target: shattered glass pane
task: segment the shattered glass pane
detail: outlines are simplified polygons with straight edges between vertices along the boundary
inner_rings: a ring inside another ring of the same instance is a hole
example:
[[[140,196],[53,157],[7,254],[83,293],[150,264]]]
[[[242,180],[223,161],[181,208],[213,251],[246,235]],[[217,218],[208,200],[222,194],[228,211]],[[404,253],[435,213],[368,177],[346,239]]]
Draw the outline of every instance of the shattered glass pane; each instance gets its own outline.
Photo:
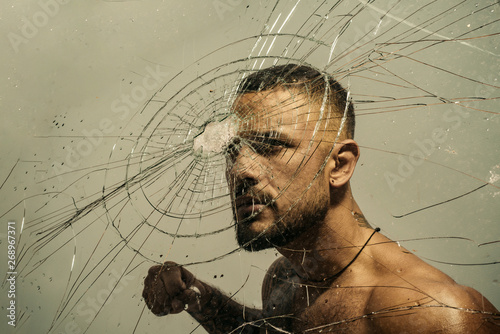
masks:
[[[206,333],[187,313],[157,317],[149,311],[141,294],[149,267],[169,261],[179,263],[198,278],[251,308],[262,308],[261,289],[269,267],[281,255],[273,248],[255,252],[245,252],[253,238],[239,246],[235,238],[238,195],[253,194],[241,210],[242,222],[253,220],[284,198],[290,202],[279,222],[306,208],[329,161],[313,163],[310,158],[320,145],[329,144],[331,154],[347,130],[347,106],[334,116],[328,106],[329,88],[319,97],[302,87],[299,93],[287,82],[286,97],[278,98],[265,89],[251,100],[240,100],[249,77],[263,69],[292,64],[313,68],[321,74],[314,87],[333,78],[344,87],[356,114],[355,138],[361,153],[351,184],[352,193],[369,224],[395,243],[402,253],[411,252],[463,285],[476,289],[499,309],[500,261],[499,197],[500,193],[499,72],[500,3],[496,0],[474,1],[397,0],[275,1],[261,3],[224,0],[195,4],[167,1],[160,4],[128,1],[70,2],[48,1],[6,1],[2,13],[4,54],[1,101],[4,112],[2,151],[2,248],[6,254],[1,266],[6,278],[16,276],[15,298],[8,297],[11,286],[6,279],[2,287],[2,312],[9,316],[9,301],[16,300],[15,329],[4,319],[0,326],[2,333],[62,333],[133,332]],[[285,182],[273,197],[253,192],[252,185],[237,178],[256,169],[260,178]],[[346,315],[299,332],[338,331],[368,315]],[[9,226],[15,226],[16,267],[8,267]],[[369,238],[338,249],[358,249],[362,260],[374,247]],[[315,285],[304,285],[307,306],[313,302]],[[318,106],[306,119],[296,110]],[[487,319],[498,319],[498,314],[483,313]],[[275,84],[286,82],[285,71]],[[255,327],[270,326],[248,320]],[[303,249],[304,260],[313,249]],[[287,293],[272,297],[283,301]],[[303,262],[308,269],[318,264]]]

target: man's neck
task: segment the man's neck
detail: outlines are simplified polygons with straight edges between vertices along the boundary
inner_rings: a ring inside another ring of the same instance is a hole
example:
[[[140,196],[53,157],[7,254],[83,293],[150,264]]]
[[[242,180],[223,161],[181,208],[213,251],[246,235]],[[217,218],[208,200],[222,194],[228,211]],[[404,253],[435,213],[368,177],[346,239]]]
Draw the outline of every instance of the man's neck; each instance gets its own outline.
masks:
[[[347,200],[330,207],[324,221],[315,224],[298,238],[286,246],[278,249],[279,252],[289,259],[298,275],[307,281],[327,283],[343,274],[347,267],[352,268],[362,266],[364,261],[363,257],[357,257],[361,251],[369,252],[362,248],[374,234],[374,230],[370,227],[353,198],[349,195]]]

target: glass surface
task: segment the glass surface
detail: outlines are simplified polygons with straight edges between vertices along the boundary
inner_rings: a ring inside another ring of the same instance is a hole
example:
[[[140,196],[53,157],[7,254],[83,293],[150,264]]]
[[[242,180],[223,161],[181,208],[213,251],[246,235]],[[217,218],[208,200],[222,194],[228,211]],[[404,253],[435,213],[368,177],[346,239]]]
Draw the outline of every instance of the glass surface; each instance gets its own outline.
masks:
[[[279,254],[273,249],[255,253],[244,252],[236,243],[225,169],[225,144],[230,133],[227,121],[238,82],[254,70],[289,63],[306,64],[333,75],[348,91],[357,111],[356,139],[362,151],[352,182],[353,193],[370,224],[461,284],[475,288],[500,308],[500,211],[500,136],[499,117],[500,29],[498,1],[363,0],[319,1],[244,1],[240,0],[192,1],[9,1],[2,2],[1,79],[2,134],[1,177],[2,274],[7,269],[8,221],[16,222],[16,280],[17,326],[13,329],[4,318],[0,325],[2,333],[158,333],[205,333],[187,313],[156,318],[146,307],[142,297],[143,280],[150,266],[171,260],[184,265],[200,279],[219,288],[248,306],[261,307],[260,288],[267,269]],[[2,313],[7,314],[9,284],[2,284]]]

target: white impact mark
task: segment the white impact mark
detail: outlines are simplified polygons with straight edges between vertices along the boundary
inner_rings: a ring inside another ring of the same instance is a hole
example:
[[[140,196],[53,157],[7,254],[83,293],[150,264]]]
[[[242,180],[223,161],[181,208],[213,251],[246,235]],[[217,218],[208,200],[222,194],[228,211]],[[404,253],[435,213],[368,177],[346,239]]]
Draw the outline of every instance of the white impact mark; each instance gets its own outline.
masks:
[[[500,165],[497,165],[492,168],[494,169],[490,171],[489,170],[490,176],[488,183],[493,184],[499,180],[500,180],[500,174],[497,174],[494,170],[500,168]],[[493,197],[500,195],[500,192],[494,192],[493,195]]]
[[[493,184],[494,183],[498,181],[499,179],[500,181],[500,175],[494,172],[495,171],[490,171],[490,176],[489,183]]]
[[[196,155],[207,157],[213,154],[221,153],[236,134],[237,131],[235,117],[227,117],[220,121],[214,121],[207,124],[201,133],[194,138],[193,149]]]

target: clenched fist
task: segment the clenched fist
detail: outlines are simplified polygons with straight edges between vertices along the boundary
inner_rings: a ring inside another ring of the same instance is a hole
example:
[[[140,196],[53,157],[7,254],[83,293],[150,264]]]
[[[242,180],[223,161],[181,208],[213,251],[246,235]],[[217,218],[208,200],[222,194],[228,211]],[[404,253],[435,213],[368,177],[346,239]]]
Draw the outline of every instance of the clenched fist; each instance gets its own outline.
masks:
[[[184,310],[191,311],[200,311],[202,306],[206,303],[207,295],[207,286],[203,283],[195,278],[193,274],[179,265],[173,262],[166,262],[162,265],[154,266],[150,268],[144,282],[143,297],[149,309],[157,316],[163,316],[169,314],[177,314]]]

